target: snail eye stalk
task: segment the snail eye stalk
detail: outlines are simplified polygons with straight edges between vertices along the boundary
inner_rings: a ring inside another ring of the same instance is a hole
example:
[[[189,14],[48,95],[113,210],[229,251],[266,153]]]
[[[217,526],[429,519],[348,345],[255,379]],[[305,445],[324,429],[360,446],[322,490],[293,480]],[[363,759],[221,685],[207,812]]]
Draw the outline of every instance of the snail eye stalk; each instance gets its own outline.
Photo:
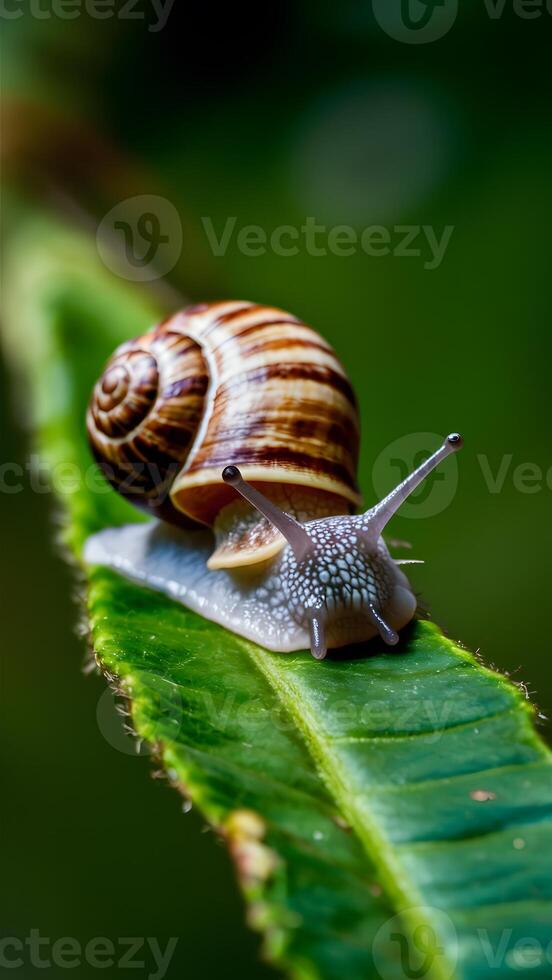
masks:
[[[312,541],[299,522],[282,510],[259,491],[244,480],[238,468],[231,465],[225,467],[222,473],[223,480],[237,491],[279,531],[287,540],[293,551],[297,561],[303,560],[312,548]]]
[[[442,446],[396,487],[381,501],[365,513],[366,523],[366,531],[372,542],[376,542],[387,524],[403,503],[433,470],[447,457],[462,448],[463,438],[457,433],[452,433],[445,440]]]

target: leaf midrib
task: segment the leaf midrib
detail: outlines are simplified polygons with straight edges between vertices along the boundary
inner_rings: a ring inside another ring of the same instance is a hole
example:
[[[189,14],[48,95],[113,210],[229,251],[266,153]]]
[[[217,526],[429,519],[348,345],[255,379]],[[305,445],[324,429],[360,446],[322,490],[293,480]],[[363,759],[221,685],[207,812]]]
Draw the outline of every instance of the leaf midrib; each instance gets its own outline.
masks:
[[[354,807],[349,805],[347,794],[342,791],[342,787],[347,785],[347,775],[342,773],[337,759],[331,750],[331,743],[319,732],[316,716],[305,703],[301,703],[301,711],[297,711],[297,698],[279,671],[274,669],[270,654],[263,653],[262,649],[240,640],[254,664],[270,684],[293,719],[318,767],[321,776],[338,805],[343,815],[347,819],[367,854],[379,871],[382,883],[387,893],[412,929],[428,924],[426,919],[417,915],[417,909],[425,907],[426,902],[403,865],[397,858],[397,850],[392,848],[388,838],[382,831],[377,819],[372,815],[368,822],[365,810],[363,816],[359,815]],[[433,980],[450,980],[451,971],[433,964],[430,971]]]

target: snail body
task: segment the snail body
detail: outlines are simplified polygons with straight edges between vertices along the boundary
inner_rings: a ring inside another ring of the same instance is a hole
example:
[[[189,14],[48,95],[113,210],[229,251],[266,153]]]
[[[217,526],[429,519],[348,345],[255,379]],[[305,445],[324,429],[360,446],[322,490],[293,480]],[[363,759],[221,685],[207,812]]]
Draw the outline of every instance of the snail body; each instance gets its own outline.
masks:
[[[356,479],[359,433],[356,399],[344,370],[330,346],[308,326],[284,311],[243,302],[225,302],[188,307],[137,339],[118,347],[95,387],[86,420],[91,447],[108,480],[129,499],[158,519],[153,523],[106,530],[88,540],[84,559],[118,568],[124,575],[167,593],[203,615],[271,649],[286,652],[310,646],[313,655],[322,660],[328,648],[365,640],[379,633],[389,645],[398,642],[398,630],[413,618],[417,603],[405,575],[391,557],[380,532],[402,502],[433,467],[462,444],[459,436],[453,436],[380,504],[363,514],[353,514],[360,501]]]

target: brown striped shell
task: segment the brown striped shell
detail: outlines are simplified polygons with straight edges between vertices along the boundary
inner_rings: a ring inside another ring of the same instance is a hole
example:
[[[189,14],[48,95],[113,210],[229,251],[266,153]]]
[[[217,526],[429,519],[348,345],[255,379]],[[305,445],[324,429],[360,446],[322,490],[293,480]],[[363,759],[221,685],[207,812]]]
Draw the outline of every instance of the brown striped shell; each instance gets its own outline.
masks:
[[[117,348],[95,387],[86,420],[92,449],[110,482],[135,504],[173,523],[197,522],[214,526],[218,548],[209,563],[211,568],[247,564],[269,558],[284,544],[279,534],[236,496],[220,477],[227,464],[238,465],[245,479],[253,483],[301,520],[352,511],[359,501],[356,477],[359,431],[355,396],[345,373],[331,347],[318,334],[295,317],[276,308],[236,301],[191,306],[140,337]]]

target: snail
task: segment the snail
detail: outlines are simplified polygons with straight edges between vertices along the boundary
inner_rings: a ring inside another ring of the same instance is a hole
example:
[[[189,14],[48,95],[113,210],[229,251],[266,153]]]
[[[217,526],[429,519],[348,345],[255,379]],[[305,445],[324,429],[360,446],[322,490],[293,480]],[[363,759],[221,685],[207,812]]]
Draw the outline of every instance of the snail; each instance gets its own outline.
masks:
[[[84,555],[86,562],[111,566],[129,578],[163,592],[215,622],[274,651],[289,652],[309,647],[315,659],[323,659],[329,649],[367,640],[378,634],[391,647],[399,641],[398,631],[414,617],[417,603],[406,576],[389,552],[381,533],[401,504],[440,462],[462,446],[461,436],[454,434],[383,500],[363,513],[355,513],[361,501],[356,480],[359,439],[357,402],[346,373],[329,344],[301,320],[276,308],[233,301],[190,306],[114,352],[94,390],[86,418],[91,449],[109,482],[124,496],[158,520],[100,531],[87,540]]]

